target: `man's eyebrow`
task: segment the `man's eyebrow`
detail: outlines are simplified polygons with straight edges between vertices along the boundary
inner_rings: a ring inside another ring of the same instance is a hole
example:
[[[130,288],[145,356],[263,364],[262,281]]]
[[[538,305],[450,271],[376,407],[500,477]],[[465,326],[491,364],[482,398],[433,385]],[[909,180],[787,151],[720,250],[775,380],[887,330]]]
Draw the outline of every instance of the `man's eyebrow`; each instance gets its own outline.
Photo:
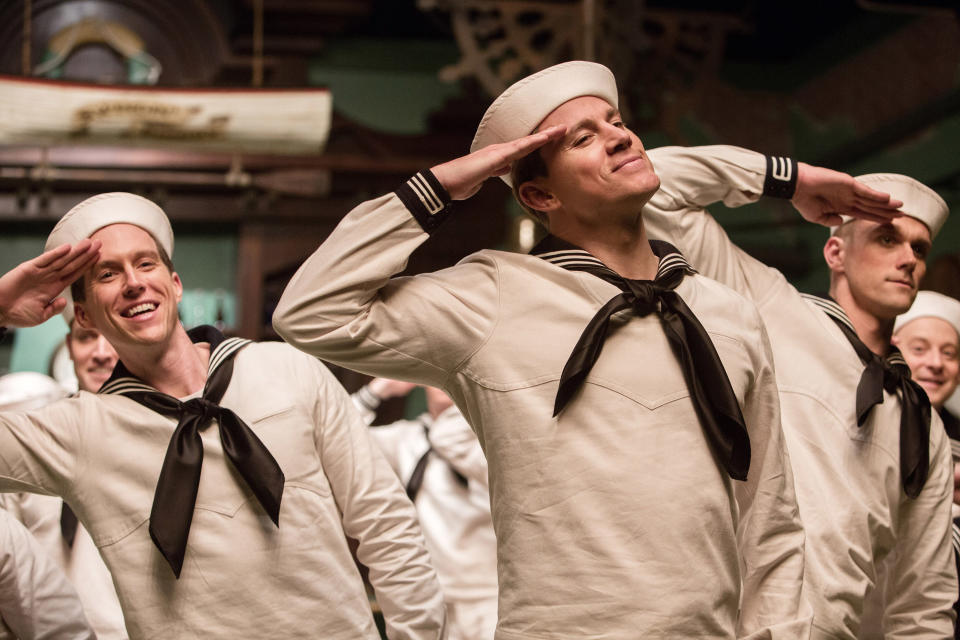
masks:
[[[572,131],[590,126],[596,118],[589,116],[580,121],[569,130]],[[609,122],[620,115],[618,109],[611,107],[605,114],[605,120]]]
[[[116,267],[122,263],[121,260],[110,258],[105,259],[95,263],[92,268],[97,269],[107,267]],[[150,249],[144,249],[134,254],[133,260],[137,260],[146,257],[157,259],[159,259],[159,254],[156,250]]]

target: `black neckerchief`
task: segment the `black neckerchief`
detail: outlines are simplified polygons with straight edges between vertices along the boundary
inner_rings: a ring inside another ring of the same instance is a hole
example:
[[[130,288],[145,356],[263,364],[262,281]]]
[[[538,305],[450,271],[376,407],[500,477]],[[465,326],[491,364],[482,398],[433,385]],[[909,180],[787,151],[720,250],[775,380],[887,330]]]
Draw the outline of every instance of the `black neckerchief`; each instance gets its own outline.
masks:
[[[599,356],[608,331],[610,318],[619,311],[629,309],[639,316],[657,313],[672,349],[679,361],[696,413],[712,451],[729,475],[734,479],[745,480],[750,466],[750,442],[739,404],[714,345],[694,314],[674,290],[687,274],[696,273],[677,250],[667,242],[650,240],[650,247],[660,260],[655,280],[633,280],[622,277],[586,251],[554,236],[548,236],[532,250],[532,254],[566,270],[587,272],[616,286],[622,291],[600,308],[585,329],[562,371],[554,409],[554,417],[562,410],[582,384]]]
[[[279,510],[285,476],[276,461],[252,430],[230,409],[219,405],[232,377],[234,355],[252,342],[237,338],[225,339],[221,333],[211,326],[199,326],[187,332],[193,343],[207,342],[211,345],[206,383],[201,397],[183,401],[158,391],[130,373],[122,363],[118,362],[111,377],[101,388],[99,393],[123,395],[158,413],[179,420],[167,451],[156,487],[149,528],[151,537],[179,579],[198,491],[204,448],[199,433],[215,419],[218,423],[223,450],[252,491],[273,522],[278,526]]]
[[[900,431],[900,463],[902,484],[905,492],[910,498],[917,498],[926,482],[929,470],[929,439],[931,406],[924,390],[911,379],[909,367],[898,349],[892,345],[886,355],[882,357],[874,353],[862,342],[849,318],[841,306],[831,299],[802,293],[803,298],[815,305],[836,323],[865,366],[857,387],[856,402],[857,425],[861,426],[865,423],[873,407],[883,402],[883,390],[893,393],[900,391],[901,410]]]

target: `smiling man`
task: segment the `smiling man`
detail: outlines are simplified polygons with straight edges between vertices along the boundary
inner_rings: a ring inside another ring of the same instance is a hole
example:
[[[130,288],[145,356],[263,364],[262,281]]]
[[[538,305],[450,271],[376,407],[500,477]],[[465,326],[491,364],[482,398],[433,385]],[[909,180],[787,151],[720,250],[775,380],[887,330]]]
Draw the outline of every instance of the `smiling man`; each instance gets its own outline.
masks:
[[[932,291],[920,291],[910,309],[896,319],[892,341],[901,351],[911,370],[913,377],[926,392],[933,407],[940,416],[949,439],[952,453],[954,485],[952,515],[952,541],[957,565],[960,569],[960,419],[946,409],[945,404],[960,384],[960,300]],[[955,637],[960,639],[960,623],[955,628]],[[960,613],[960,599],[954,606],[954,611]]]
[[[951,453],[940,419],[931,413],[925,392],[911,379],[902,355],[890,345],[895,319],[913,303],[932,241],[949,214],[945,202],[931,189],[909,177],[896,174],[847,175],[733,147],[715,146],[687,149],[672,146],[650,152],[665,185],[645,210],[650,234],[677,243],[703,273],[728,285],[756,303],[770,335],[776,367],[784,435],[794,469],[798,504],[807,535],[805,584],[814,609],[814,638],[945,638],[953,635],[952,605],[957,595],[957,579],[950,544]],[[807,220],[835,227],[822,252],[830,273],[829,298],[800,294],[779,271],[756,260],[734,245],[704,207],[720,200],[730,207],[756,201],[774,180]],[[891,219],[876,190],[890,194],[905,215]],[[814,198],[801,188],[805,181],[837,184]],[[844,210],[857,211],[864,219],[840,217]]]
[[[173,234],[165,213],[154,203],[129,193],[108,193],[81,202],[60,220],[48,238],[49,252],[0,278],[0,320],[23,325],[44,318],[63,304],[52,300],[72,277],[70,266],[94,259],[72,288],[77,325],[98,331],[115,347],[120,359],[110,380],[95,394],[81,391],[77,396],[28,413],[0,413],[0,489],[61,494],[90,533],[112,573],[131,637],[197,638],[378,638],[368,598],[345,536],[358,540],[357,556],[367,566],[391,639],[432,640],[444,637],[445,616],[438,581],[429,563],[413,508],[341,386],[321,363],[284,345],[226,338],[210,326],[186,331],[177,319],[183,283],[172,267]]]
[[[605,66],[573,61],[546,69],[511,86],[490,106],[477,131],[471,154],[419,173],[394,193],[363,204],[351,211],[291,280],[273,320],[283,338],[312,354],[370,374],[405,379],[444,389],[455,401],[475,431],[488,458],[492,515],[497,538],[500,593],[497,640],[609,638],[806,638],[809,620],[801,596],[803,532],[797,514],[789,462],[782,445],[776,389],[766,336],[753,305],[725,287],[696,274],[675,248],[648,240],[640,212],[660,184],[639,140],[619,117],[615,79]],[[409,256],[451,212],[450,201],[470,197],[490,176],[506,176],[513,162],[540,148],[549,177],[528,186],[522,198],[544,213],[552,234],[529,255],[483,250],[451,268],[431,274],[390,278],[404,269]]]
[[[117,353],[104,336],[94,328],[83,328],[73,321],[72,308],[64,314],[70,328],[66,338],[66,346],[74,367],[74,372],[77,378],[79,389],[90,392],[95,393],[111,375],[118,359]]]
[[[900,350],[911,369],[913,377],[926,392],[932,405],[940,414],[949,435],[954,439],[960,440],[960,420],[945,410],[944,405],[960,384],[960,300],[932,291],[920,291],[909,310],[896,318],[892,342]]]

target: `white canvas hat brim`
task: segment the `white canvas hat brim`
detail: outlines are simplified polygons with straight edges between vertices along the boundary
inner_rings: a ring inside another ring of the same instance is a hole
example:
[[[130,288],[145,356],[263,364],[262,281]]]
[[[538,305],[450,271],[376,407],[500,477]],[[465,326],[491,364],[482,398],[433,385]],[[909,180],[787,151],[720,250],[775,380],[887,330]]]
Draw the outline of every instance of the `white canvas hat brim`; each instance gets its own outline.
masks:
[[[90,236],[100,229],[113,224],[129,224],[137,226],[150,233],[169,257],[173,257],[174,239],[172,229],[168,218],[160,207],[148,199],[131,193],[121,192],[112,192],[95,195],[82,201],[69,210],[57,223],[47,238],[45,251],[66,244],[75,244]],[[73,320],[73,306],[68,287],[63,294],[67,300],[67,306],[64,312],[64,317],[68,324]]]
[[[618,95],[616,81],[611,71],[603,65],[586,61],[571,61],[549,67],[520,80],[509,87],[490,105],[480,122],[470,148],[473,152],[490,145],[514,140],[532,133],[545,118],[558,107],[572,99],[585,96],[597,96],[618,109]],[[509,174],[500,176],[507,184],[512,186]]]
[[[932,291],[919,291],[910,309],[896,318],[894,328],[894,334],[907,324],[916,319],[930,317],[941,319],[950,324],[955,330],[960,340],[960,301],[948,296]]]
[[[929,187],[911,177],[900,174],[884,173],[876,173],[857,176],[857,180],[878,191],[889,193],[893,199],[900,200],[904,203],[900,210],[905,214],[922,222],[927,226],[930,232],[931,241],[935,238],[945,222],[949,214],[949,209],[942,197]],[[844,223],[851,220],[850,216],[843,216]],[[831,233],[835,233],[838,227],[834,227]]]

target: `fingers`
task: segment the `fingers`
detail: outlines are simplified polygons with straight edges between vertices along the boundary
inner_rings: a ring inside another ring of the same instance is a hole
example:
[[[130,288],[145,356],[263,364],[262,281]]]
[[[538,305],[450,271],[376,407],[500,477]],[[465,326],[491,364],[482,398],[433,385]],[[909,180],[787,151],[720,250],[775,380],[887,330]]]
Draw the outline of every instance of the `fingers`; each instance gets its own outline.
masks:
[[[563,136],[566,131],[566,127],[562,125],[558,125],[509,142],[503,145],[505,151],[500,164],[511,163],[515,160],[523,157],[535,150]]]
[[[890,212],[877,212],[873,210],[855,207],[845,213],[856,218],[881,224],[885,224],[902,215],[901,213],[896,211]]]
[[[60,268],[61,274],[61,279],[71,281],[75,279],[91,266],[93,265],[99,256],[100,241],[91,242],[86,240],[74,246],[73,252],[67,256],[67,262]],[[85,242],[90,244],[83,246]]]
[[[902,201],[896,200],[891,198],[890,194],[875,190],[867,186],[858,180],[854,179],[853,191],[855,196],[870,203],[883,205],[893,209],[898,209],[903,205]]]
[[[68,255],[71,251],[71,245],[67,244],[64,244],[55,248],[45,252],[32,260],[35,267],[42,268],[46,268],[50,266]]]

